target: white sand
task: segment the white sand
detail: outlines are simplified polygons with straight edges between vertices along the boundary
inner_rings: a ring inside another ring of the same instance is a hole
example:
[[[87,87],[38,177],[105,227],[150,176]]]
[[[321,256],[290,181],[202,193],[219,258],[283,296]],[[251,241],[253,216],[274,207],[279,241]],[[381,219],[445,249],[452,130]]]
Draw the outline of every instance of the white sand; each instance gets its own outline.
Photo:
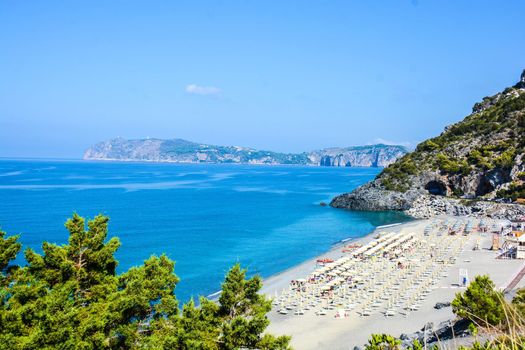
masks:
[[[525,263],[521,260],[504,260],[494,259],[497,253],[487,249],[491,246],[491,233],[480,238],[482,250],[472,250],[480,234],[471,235],[467,244],[454,265],[448,267],[449,276],[440,280],[438,288],[434,290],[422,304],[420,310],[413,312],[407,317],[400,315],[387,318],[382,313],[375,313],[365,318],[351,311],[349,318],[336,319],[333,312],[323,316],[317,316],[311,311],[303,315],[280,315],[274,309],[269,315],[271,324],[267,330],[274,334],[284,334],[292,336],[292,345],[296,350],[319,349],[351,349],[355,346],[361,346],[366,343],[372,333],[386,333],[398,336],[403,333],[412,333],[422,328],[427,323],[432,321],[436,327],[440,322],[454,318],[450,307],[439,310],[434,309],[435,302],[451,301],[455,294],[464,289],[457,287],[460,268],[467,269],[470,279],[480,274],[488,274],[498,287],[505,287],[515,274]],[[273,296],[276,291],[280,292],[288,287],[290,280],[305,277],[315,269],[315,258],[265,280],[263,290],[268,296]],[[371,241],[378,231],[399,232],[422,232],[431,220],[420,220],[393,227],[377,230],[369,235],[356,241],[364,243]],[[343,256],[341,245],[320,256],[334,259]],[[525,285],[524,280],[518,286]]]

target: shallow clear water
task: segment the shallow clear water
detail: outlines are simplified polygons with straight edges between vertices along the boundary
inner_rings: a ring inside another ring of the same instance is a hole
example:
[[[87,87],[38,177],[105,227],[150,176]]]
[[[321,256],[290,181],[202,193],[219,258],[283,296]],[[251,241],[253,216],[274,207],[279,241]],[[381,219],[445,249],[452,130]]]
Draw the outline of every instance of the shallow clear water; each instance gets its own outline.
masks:
[[[152,254],[165,253],[176,262],[176,273],[181,279],[176,294],[180,300],[187,300],[190,296],[207,295],[218,290],[225,273],[237,261],[254,273],[267,277],[322,253],[341,240],[366,235],[376,226],[408,220],[405,216],[395,213],[373,213],[344,211],[320,206],[319,201],[327,202],[335,195],[352,189],[374,178],[379,170],[371,168],[338,168],[278,166],[81,162],[80,161],[0,160],[0,227],[9,234],[20,234],[23,245],[38,249],[44,240],[61,244],[67,241],[68,234],[63,224],[73,212],[89,217],[102,213],[110,216],[110,236],[119,236],[122,245],[117,254],[120,271],[139,264]]]

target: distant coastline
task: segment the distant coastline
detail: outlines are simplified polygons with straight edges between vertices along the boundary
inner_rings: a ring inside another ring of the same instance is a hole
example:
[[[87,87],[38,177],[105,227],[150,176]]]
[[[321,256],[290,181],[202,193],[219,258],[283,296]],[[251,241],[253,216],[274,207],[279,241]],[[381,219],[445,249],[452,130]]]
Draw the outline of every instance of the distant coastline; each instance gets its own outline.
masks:
[[[404,146],[380,144],[361,146],[329,148],[299,153],[284,153],[271,151],[257,150],[252,148],[236,146],[221,146],[202,144],[180,139],[144,139],[128,140],[121,138],[115,138],[95,144],[86,150],[83,157],[84,160],[123,161],[137,161],[163,163],[204,163],[213,164],[217,163],[236,164],[292,165],[304,165],[334,167],[386,167],[408,152]]]
[[[127,160],[119,159],[78,159],[80,158],[72,159],[54,159],[50,158],[48,159],[40,158],[42,159],[16,158],[0,158],[0,160],[8,160],[12,161],[21,160],[36,161],[40,160],[45,161],[47,160],[52,161],[72,161],[79,162],[102,163],[149,164],[184,165],[209,166],[247,166],[262,167],[266,166],[273,167],[305,167],[318,168],[323,166],[312,164],[298,164],[264,163],[221,163],[219,162],[215,163],[193,162],[167,161],[143,160],[125,159]],[[362,166],[340,167],[335,166],[331,168],[345,168],[366,169],[370,168],[379,169],[385,168],[382,166],[373,167],[367,166]]]

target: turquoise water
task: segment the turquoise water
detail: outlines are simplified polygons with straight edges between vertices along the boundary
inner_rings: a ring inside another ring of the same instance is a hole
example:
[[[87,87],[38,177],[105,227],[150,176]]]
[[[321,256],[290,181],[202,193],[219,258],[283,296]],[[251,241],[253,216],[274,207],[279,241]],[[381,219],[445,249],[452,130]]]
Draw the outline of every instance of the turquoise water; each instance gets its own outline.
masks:
[[[377,226],[408,220],[404,216],[394,213],[369,213],[344,211],[318,205],[320,201],[328,201],[337,194],[348,191],[374,178],[379,170],[371,168],[333,168],[315,167],[182,164],[122,163],[68,161],[0,160],[0,227],[10,234],[20,234],[23,245],[39,250],[43,240],[61,244],[67,242],[68,233],[62,225],[73,212],[88,217],[101,213],[110,216],[110,236],[118,236],[123,244],[117,254],[120,271],[139,264],[152,254],[165,253],[176,262],[176,273],[181,279],[176,294],[180,300],[187,300],[190,296],[207,295],[218,290],[225,273],[237,261],[254,273],[267,277],[322,253],[341,240],[365,235]]]

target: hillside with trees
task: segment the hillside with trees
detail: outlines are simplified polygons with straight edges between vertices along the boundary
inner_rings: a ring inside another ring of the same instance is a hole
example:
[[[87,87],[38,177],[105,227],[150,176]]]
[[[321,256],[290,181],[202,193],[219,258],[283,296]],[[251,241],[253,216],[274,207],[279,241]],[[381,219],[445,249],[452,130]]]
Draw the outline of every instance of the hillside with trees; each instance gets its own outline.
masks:
[[[471,199],[501,202],[521,202],[525,197],[525,70],[518,83],[491,97],[486,97],[480,102],[475,104],[471,114],[461,121],[445,128],[444,132],[440,135],[420,143],[414,151],[405,155],[383,170],[374,181],[357,189],[352,193],[339,196],[331,203],[335,207],[370,210],[409,210],[417,205],[430,205],[429,195],[467,200]],[[453,211],[469,213],[468,208],[449,208]],[[447,203],[458,204],[458,202],[442,202],[442,206],[447,207]]]

